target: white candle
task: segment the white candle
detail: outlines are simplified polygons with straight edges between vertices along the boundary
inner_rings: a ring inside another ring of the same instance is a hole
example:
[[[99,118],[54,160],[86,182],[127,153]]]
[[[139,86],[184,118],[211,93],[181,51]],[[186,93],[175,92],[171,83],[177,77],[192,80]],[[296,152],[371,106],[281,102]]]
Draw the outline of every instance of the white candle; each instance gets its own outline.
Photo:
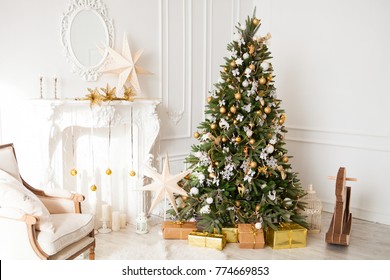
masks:
[[[102,220],[105,221],[110,221],[110,206],[106,204],[103,204],[102,207]]]
[[[112,214],[112,230],[115,231],[119,231],[120,229],[120,213],[117,211],[113,211]]]
[[[126,228],[126,215],[125,213],[121,213],[120,216],[120,226],[122,229]]]

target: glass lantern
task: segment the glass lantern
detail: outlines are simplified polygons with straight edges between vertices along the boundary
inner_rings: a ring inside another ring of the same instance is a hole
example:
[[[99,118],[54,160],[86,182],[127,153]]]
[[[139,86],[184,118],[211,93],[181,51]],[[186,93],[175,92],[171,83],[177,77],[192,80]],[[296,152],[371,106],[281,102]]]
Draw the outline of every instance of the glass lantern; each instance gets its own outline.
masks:
[[[148,231],[147,217],[146,216],[144,212],[141,212],[136,219],[136,233],[143,234],[147,233]]]
[[[308,204],[306,204],[306,208],[303,215],[307,216],[306,220],[309,225],[308,232],[313,233],[320,233],[321,227],[321,222],[322,204],[321,200],[317,197],[316,192],[313,188],[312,184],[310,184],[308,188],[307,195],[302,200]]]

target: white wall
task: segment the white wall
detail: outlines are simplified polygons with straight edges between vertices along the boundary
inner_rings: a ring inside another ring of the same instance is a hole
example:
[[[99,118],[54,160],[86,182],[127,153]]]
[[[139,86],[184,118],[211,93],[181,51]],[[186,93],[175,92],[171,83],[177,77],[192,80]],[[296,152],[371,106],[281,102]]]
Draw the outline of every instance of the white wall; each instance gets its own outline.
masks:
[[[325,205],[326,210],[333,211],[334,195],[334,181],[327,180],[327,175],[336,175],[339,166],[347,167],[347,176],[357,177],[359,181],[348,183],[352,188],[352,212],[355,217],[390,224],[390,205],[387,200],[390,195],[390,184],[387,176],[390,170],[390,111],[388,107],[390,100],[388,85],[390,55],[388,51],[390,47],[390,19],[388,15],[390,8],[390,2],[383,0],[374,1],[362,0],[357,1],[347,0],[312,1],[308,0],[254,0],[258,13],[273,36],[271,45],[276,77],[276,86],[287,113],[287,125],[289,132],[286,137],[288,141],[287,149],[294,158],[292,162],[294,169],[300,173],[300,178],[304,186],[313,183]]]
[[[204,101],[213,84],[218,78],[219,67],[226,53],[226,46],[232,36],[235,24],[252,14],[253,5],[257,6],[257,16],[262,19],[261,35],[269,31],[272,35],[271,46],[276,77],[276,86],[287,113],[288,149],[293,158],[292,162],[294,170],[299,172],[303,186],[313,183],[328,210],[332,211],[334,182],[326,180],[327,175],[335,175],[340,166],[347,167],[348,176],[359,178],[358,183],[352,183],[352,213],[357,217],[390,224],[390,207],[386,200],[390,193],[390,188],[386,175],[389,171],[390,149],[389,111],[386,107],[390,100],[387,89],[390,41],[388,30],[390,23],[386,13],[390,7],[389,1],[348,0],[341,1],[279,0],[137,0],[105,0],[109,15],[113,20],[115,31],[115,49],[120,50],[123,33],[126,32],[133,51],[145,48],[139,64],[155,74],[151,76],[139,76],[144,96],[162,98],[159,113],[162,127],[159,144],[155,148],[156,155],[163,156],[169,152],[172,173],[184,169],[183,161],[193,143],[192,133],[203,118]],[[52,96],[52,75],[59,76],[59,93],[62,98],[71,98],[85,95],[87,87],[103,86],[108,82],[115,85],[115,76],[106,73],[97,83],[89,83],[72,73],[64,55],[60,40],[61,16],[68,4],[65,0],[14,1],[0,0],[0,90],[3,130],[0,140],[25,145],[26,141],[17,137],[14,127],[23,125],[23,114],[20,122],[10,118],[12,111],[7,103],[15,104],[15,100],[39,97],[39,75],[45,76],[45,96]],[[22,171],[27,169],[22,162]]]

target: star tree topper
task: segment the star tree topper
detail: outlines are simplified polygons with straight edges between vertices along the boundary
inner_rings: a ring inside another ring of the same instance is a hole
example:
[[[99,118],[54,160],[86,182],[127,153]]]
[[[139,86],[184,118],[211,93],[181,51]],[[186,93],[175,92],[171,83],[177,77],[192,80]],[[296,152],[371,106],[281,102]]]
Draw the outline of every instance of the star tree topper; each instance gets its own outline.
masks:
[[[156,193],[150,208],[149,213],[150,214],[157,204],[164,198],[166,194],[172,206],[178,214],[175,199],[173,193],[182,195],[183,196],[188,196],[187,192],[179,186],[178,186],[177,182],[183,178],[191,172],[188,170],[183,172],[176,175],[171,175],[170,172],[168,156],[167,155],[164,165],[163,169],[162,174],[157,173],[156,171],[149,166],[145,165],[144,175],[152,178],[154,182],[150,184],[143,187],[142,190],[148,190],[153,191]]]
[[[134,90],[137,94],[141,92],[137,74],[150,74],[150,72],[136,65],[139,59],[143,52],[142,48],[133,55],[132,54],[128,42],[126,34],[124,33],[122,50],[122,54],[120,54],[107,45],[106,50],[108,53],[108,58],[112,58],[112,63],[108,63],[102,71],[104,73],[114,73],[119,74],[118,83],[116,87],[118,91],[123,88],[127,81],[129,81]]]

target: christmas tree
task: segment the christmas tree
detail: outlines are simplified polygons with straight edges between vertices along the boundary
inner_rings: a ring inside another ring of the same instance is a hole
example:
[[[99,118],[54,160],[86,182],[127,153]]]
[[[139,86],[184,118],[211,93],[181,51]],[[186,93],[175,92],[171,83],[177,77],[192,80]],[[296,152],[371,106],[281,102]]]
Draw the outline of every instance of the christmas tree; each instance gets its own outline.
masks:
[[[239,223],[255,223],[257,228],[270,226],[275,228],[278,223],[292,221],[305,226],[304,216],[299,215],[299,209],[305,208],[300,199],[305,193],[301,186],[296,173],[292,172],[284,140],[286,131],[284,124],[286,117],[280,106],[281,101],[277,98],[270,52],[266,43],[270,36],[254,37],[262,23],[254,16],[246,20],[245,29],[238,25],[232,41],[227,47],[230,54],[222,68],[220,81],[215,84],[215,89],[210,94],[206,108],[207,119],[200,124],[193,136],[198,139],[199,144],[192,146],[192,152],[186,160],[192,173],[178,183],[188,192],[188,197],[178,197],[177,201],[179,220],[198,220],[198,225],[211,232],[215,228],[219,229]]]

